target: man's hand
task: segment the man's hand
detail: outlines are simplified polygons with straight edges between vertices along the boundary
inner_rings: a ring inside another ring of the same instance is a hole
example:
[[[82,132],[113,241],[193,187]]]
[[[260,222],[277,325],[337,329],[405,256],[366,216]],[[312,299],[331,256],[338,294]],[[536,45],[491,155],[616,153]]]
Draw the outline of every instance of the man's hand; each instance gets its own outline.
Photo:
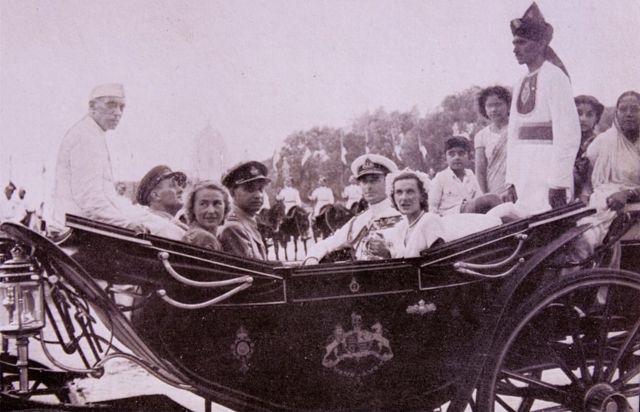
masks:
[[[566,193],[566,189],[562,188],[558,189],[549,189],[548,195],[548,199],[550,206],[554,209],[561,207],[567,204]]]
[[[504,202],[510,202],[515,203],[518,198],[515,187],[513,184],[508,187],[506,191],[502,194],[501,199]]]
[[[628,191],[621,191],[611,194],[606,200],[607,205],[611,210],[618,211],[622,210],[628,202],[629,198]]]
[[[143,224],[139,222],[132,222],[127,225],[127,228],[133,231],[137,234],[146,234],[150,233],[150,230]]]
[[[383,238],[377,237],[371,237],[367,242],[367,248],[369,252],[373,255],[381,257],[386,259],[391,258],[391,254]]]

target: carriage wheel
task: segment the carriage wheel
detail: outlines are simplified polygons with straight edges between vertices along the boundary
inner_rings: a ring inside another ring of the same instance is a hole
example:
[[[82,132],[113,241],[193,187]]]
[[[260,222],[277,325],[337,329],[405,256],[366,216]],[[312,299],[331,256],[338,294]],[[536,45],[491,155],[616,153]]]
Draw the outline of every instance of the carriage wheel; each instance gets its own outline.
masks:
[[[538,289],[521,305],[510,314],[498,335],[484,369],[478,389],[477,411],[589,411],[616,412],[638,410],[640,389],[640,275],[625,271],[602,269],[593,269],[566,276]]]

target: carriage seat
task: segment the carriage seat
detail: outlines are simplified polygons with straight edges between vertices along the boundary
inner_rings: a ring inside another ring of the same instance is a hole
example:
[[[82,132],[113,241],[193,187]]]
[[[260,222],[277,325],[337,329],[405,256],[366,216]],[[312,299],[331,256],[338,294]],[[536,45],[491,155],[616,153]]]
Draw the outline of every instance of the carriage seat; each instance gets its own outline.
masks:
[[[444,241],[448,242],[459,239],[472,234],[477,233],[490,228],[498,226],[502,224],[502,220],[497,217],[484,214],[470,213],[462,213],[458,214],[448,215],[442,217],[442,222],[445,229],[445,236]]]

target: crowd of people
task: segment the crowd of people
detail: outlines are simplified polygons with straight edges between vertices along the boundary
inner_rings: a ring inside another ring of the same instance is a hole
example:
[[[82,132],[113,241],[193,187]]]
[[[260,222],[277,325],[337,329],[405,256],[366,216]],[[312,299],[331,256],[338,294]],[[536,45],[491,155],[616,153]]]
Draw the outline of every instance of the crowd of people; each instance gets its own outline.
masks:
[[[342,195],[348,209],[363,198],[369,204],[368,209],[354,217],[332,235],[311,246],[304,264],[317,263],[330,253],[346,246],[352,249],[356,260],[417,256],[424,249],[504,222],[529,216],[579,200],[599,210],[592,222],[593,229],[585,234],[586,250],[601,241],[615,213],[628,203],[640,201],[640,94],[634,91],[623,92],[616,103],[613,127],[598,136],[595,130],[605,107],[593,96],[574,97],[568,73],[562,62],[550,46],[553,31],[534,3],[522,17],[511,22],[515,58],[528,69],[513,89],[514,97],[506,87],[495,86],[484,89],[478,96],[478,109],[490,123],[475,135],[472,144],[466,137],[450,136],[444,144],[447,167],[431,178],[420,171],[400,170],[392,160],[377,154],[363,154],[351,164],[352,176]],[[257,161],[244,162],[228,170],[221,179],[196,182],[187,189],[187,176],[164,165],[154,167],[140,180],[134,202],[121,194],[126,190],[114,182],[105,138],[108,131],[116,128],[125,108],[125,90],[119,83],[96,86],[89,95],[89,113],[69,130],[62,142],[57,160],[49,235],[55,237],[65,233],[65,214],[74,214],[107,223],[253,259],[267,260],[267,251],[257,227],[256,216],[265,204],[265,188],[270,182],[267,166]],[[318,187],[309,195],[315,218],[326,205],[335,203],[335,196],[322,177]],[[285,204],[285,214],[302,205],[302,199],[291,178],[287,178],[276,199]],[[13,193],[17,188],[10,183],[1,202],[3,220],[15,220],[21,216]],[[475,150],[475,171],[469,168]]]

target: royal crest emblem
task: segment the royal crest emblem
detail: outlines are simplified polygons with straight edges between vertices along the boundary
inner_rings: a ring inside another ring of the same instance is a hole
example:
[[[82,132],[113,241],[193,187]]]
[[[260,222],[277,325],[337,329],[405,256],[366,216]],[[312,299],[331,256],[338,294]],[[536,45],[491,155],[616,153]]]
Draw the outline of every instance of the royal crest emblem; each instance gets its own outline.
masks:
[[[372,374],[386,362],[393,358],[393,353],[388,339],[383,336],[383,329],[380,322],[375,322],[369,329],[363,328],[362,316],[354,312],[351,316],[352,330],[345,330],[341,324],[337,324],[333,333],[329,338],[322,364],[326,368],[330,369],[341,375],[353,378],[359,378]]]
[[[239,368],[242,373],[246,373],[249,369],[250,366],[249,361],[253,354],[254,350],[254,343],[249,336],[249,332],[247,330],[244,326],[240,326],[240,327],[236,333],[236,337],[234,343],[230,346],[234,357],[235,358],[240,361],[240,368]]]

